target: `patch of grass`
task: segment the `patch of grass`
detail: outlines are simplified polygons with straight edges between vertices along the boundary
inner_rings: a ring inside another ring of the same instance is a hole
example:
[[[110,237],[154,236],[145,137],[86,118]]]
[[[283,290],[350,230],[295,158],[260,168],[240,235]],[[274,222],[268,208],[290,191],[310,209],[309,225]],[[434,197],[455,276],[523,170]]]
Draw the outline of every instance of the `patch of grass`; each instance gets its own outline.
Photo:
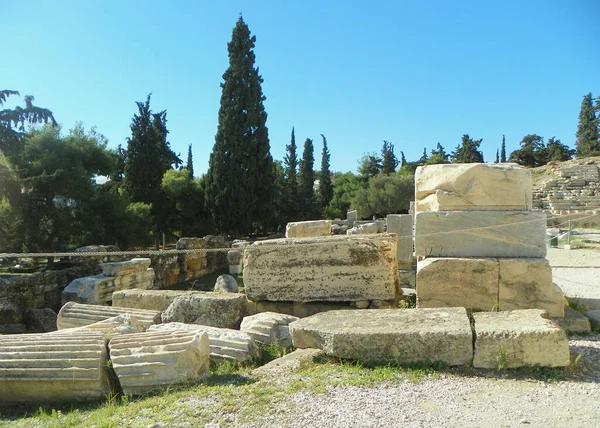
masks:
[[[416,295],[406,295],[408,296],[403,296],[398,302],[397,308],[401,309],[405,309],[416,308]]]
[[[587,310],[586,306],[581,303],[579,299],[580,298],[566,297],[569,307],[585,316],[587,314]]]

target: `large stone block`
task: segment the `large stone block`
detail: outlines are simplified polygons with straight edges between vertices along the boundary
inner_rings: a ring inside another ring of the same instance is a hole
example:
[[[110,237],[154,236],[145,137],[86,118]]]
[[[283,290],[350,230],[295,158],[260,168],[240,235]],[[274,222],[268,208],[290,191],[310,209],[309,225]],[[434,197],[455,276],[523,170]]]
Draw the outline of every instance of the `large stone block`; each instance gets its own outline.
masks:
[[[129,314],[120,314],[120,315],[90,324],[82,326],[59,330],[58,333],[84,331],[93,331],[100,332],[108,336],[112,336],[114,334],[127,334],[144,332],[148,326],[139,322],[136,317]]]
[[[136,273],[142,273],[146,271],[150,266],[151,262],[150,258],[135,258],[131,260],[124,262],[119,262],[105,263],[101,264],[102,272],[105,276],[114,277]]]
[[[506,311],[490,313],[474,313],[475,347],[473,363],[474,367],[485,368],[512,368],[535,365],[553,367],[561,367],[569,365],[570,361],[569,344],[566,334],[560,327],[550,320],[545,318],[546,312],[542,310],[531,309],[527,310]]]
[[[331,235],[332,220],[316,220],[314,221],[291,222],[286,225],[286,238],[305,238]]]
[[[128,395],[138,395],[154,390],[167,388],[172,385],[185,382],[196,381],[208,375],[209,371],[209,357],[210,353],[208,336],[204,333],[193,332],[180,330],[166,332],[156,331],[124,335],[118,335],[110,340],[109,345],[111,361],[124,393]]]
[[[105,398],[110,389],[105,336],[98,332],[59,332],[44,334],[32,334],[0,336],[0,403],[38,404],[101,400]]]
[[[280,239],[258,242],[244,249],[244,281],[246,294],[250,300],[290,301],[295,302],[330,301],[392,300],[396,297],[398,278],[396,257],[397,239],[394,234],[380,234],[376,235],[336,236],[318,238]]]
[[[176,297],[166,310],[162,313],[162,319],[163,323],[178,322],[196,324],[224,328],[237,328],[246,312],[246,296],[242,294],[230,293],[225,294],[209,292],[194,292]]]
[[[157,311],[129,308],[124,308],[94,305],[81,304],[73,302],[67,302],[61,309],[58,315],[56,324],[59,330],[90,325],[123,314],[129,314],[135,317],[144,328],[148,328],[151,324],[156,324],[161,322],[161,313]]]
[[[176,297],[191,293],[190,291],[180,290],[154,290],[131,289],[114,292],[112,298],[112,307],[132,308],[159,311],[161,312],[166,310]]]
[[[292,344],[289,329],[290,323],[299,319],[298,317],[271,312],[264,312],[255,315],[244,317],[239,330],[246,333],[253,338],[255,342],[267,345],[278,344],[285,348],[289,348]]]
[[[434,362],[442,362],[451,366],[469,364],[473,358],[472,333],[468,316],[465,308],[445,308],[442,309],[370,310],[342,311],[330,311],[296,321],[290,324],[293,343],[296,348],[313,348],[322,349],[326,354],[344,358],[354,359],[366,363],[382,363],[391,362],[403,364]]]
[[[563,317],[566,301],[561,290],[552,282],[552,273],[548,260],[541,258],[534,259],[499,259],[499,290],[498,294],[499,306],[501,310],[523,309],[545,309],[551,317]]]
[[[524,211],[450,211],[448,212],[420,212],[416,214],[415,241],[416,256],[438,257],[546,257],[546,214],[542,212]]]
[[[400,263],[411,263],[413,259],[413,216],[410,214],[391,214],[386,216],[387,232],[390,233],[394,233],[398,236],[397,259]]]
[[[479,311],[491,311],[498,307],[498,278],[499,272],[498,259],[441,258],[428,258],[417,262],[417,307],[422,308],[451,307],[462,307]]]
[[[530,171],[516,164],[490,164],[472,163],[470,164],[443,164],[418,167],[415,174],[415,189],[416,211],[454,211],[477,210],[504,210],[527,211],[532,209],[532,184]]]

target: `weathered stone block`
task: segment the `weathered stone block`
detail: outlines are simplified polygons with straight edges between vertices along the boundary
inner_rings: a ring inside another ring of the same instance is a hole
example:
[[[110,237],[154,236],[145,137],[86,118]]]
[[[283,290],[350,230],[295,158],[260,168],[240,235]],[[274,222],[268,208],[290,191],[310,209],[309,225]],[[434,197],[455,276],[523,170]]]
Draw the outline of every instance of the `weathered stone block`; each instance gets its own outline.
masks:
[[[396,234],[398,238],[397,258],[400,263],[411,263],[413,259],[413,216],[410,214],[391,214],[386,217],[387,225],[387,232]]]
[[[166,332],[154,331],[135,334],[121,335],[112,338],[109,343],[111,361],[124,393],[128,395],[138,395],[153,390],[166,388],[174,384],[198,380],[208,375],[209,371],[209,342],[207,334],[179,330]]]
[[[25,309],[24,314],[24,321],[28,327],[28,331],[31,333],[43,333],[55,331],[57,330],[56,322],[57,320],[57,314],[52,309],[46,308],[40,309]]]
[[[316,359],[323,355],[323,351],[318,349],[298,349],[292,352],[274,360],[258,368],[251,371],[250,375],[255,377],[274,378],[285,378],[285,376],[303,369],[313,364]]]
[[[290,324],[293,343],[296,348],[321,348],[326,354],[344,358],[354,359],[366,363],[378,363],[393,362],[403,364],[434,362],[442,362],[452,366],[470,363],[473,357],[472,334],[469,320],[465,308],[445,308],[441,309],[372,310],[340,311],[330,311],[296,321]]]
[[[216,281],[214,288],[214,292],[219,293],[238,293],[239,289],[237,281],[234,277],[225,274],[219,276]]]
[[[589,333],[591,330],[591,326],[590,321],[587,317],[571,308],[565,306],[564,311],[564,317],[553,317],[552,320],[553,321],[566,332],[570,334],[581,333]]]
[[[30,334],[6,336],[0,336],[0,402],[4,404],[13,403],[39,404],[102,400],[109,391],[108,368],[105,336],[101,333],[95,332],[57,332],[46,334]]]
[[[142,309],[162,312],[166,310],[176,297],[192,293],[191,291],[179,290],[152,290],[131,289],[127,290],[122,290],[113,293],[112,302],[112,307],[131,308]]]
[[[146,271],[150,267],[151,261],[149,258],[135,258],[129,261],[121,262],[105,263],[101,264],[102,273],[106,276],[110,277],[114,277],[136,273],[141,273]]]
[[[100,332],[111,337],[114,334],[127,334],[144,332],[148,326],[139,322],[136,317],[127,313],[125,314],[121,314],[95,323],[82,326],[59,330],[58,333],[83,331],[93,331]]]
[[[246,308],[246,298],[243,294],[229,293],[225,294],[209,292],[194,292],[176,297],[166,310],[162,313],[162,319],[163,323],[178,322],[204,325],[223,328],[237,328],[245,314]]]
[[[532,209],[532,184],[530,171],[516,164],[493,164],[471,163],[469,164],[443,164],[418,167],[415,174],[415,189],[416,211],[454,211],[477,210],[504,210],[527,211]]]
[[[390,300],[396,298],[398,278],[396,263],[397,239],[394,234],[377,234],[379,235],[336,236],[316,238],[282,239],[258,242],[244,249],[244,281],[246,294],[250,300],[290,301],[294,302],[325,301]]]
[[[563,317],[566,301],[561,291],[552,281],[551,267],[546,259],[538,258],[534,259],[499,259],[499,289],[498,294],[499,306],[501,310],[525,309],[545,309],[551,317]]]
[[[349,310],[353,309],[348,302],[296,302],[274,301],[252,301],[248,300],[246,306],[246,314],[249,315],[266,312],[273,312],[290,315],[295,317],[302,318],[326,311],[335,310]],[[367,301],[367,307],[370,302],[371,301]]]
[[[365,223],[367,224],[363,224],[357,225],[346,231],[347,236],[348,235],[372,234],[380,233],[379,232],[379,228],[377,224],[375,223]]]
[[[499,272],[498,259],[439,258],[428,258],[417,262],[417,307],[422,308],[449,307],[461,307],[481,311],[491,311],[498,307],[498,278]]]
[[[446,212],[420,212],[416,214],[415,241],[416,256],[437,257],[546,257],[546,214],[542,212],[525,211],[448,211]]]
[[[317,220],[315,221],[291,222],[286,225],[286,238],[305,238],[331,235],[332,220]]]
[[[244,362],[258,357],[260,352],[254,340],[247,334],[238,330],[221,328],[195,324],[187,324],[175,322],[174,323],[158,324],[152,326],[147,330],[151,332],[156,331],[167,332],[180,330],[193,332],[204,333],[208,335],[211,359],[218,361],[233,361]]]
[[[81,304],[73,302],[67,302],[61,309],[57,318],[57,328],[61,330],[89,325],[123,314],[129,314],[133,316],[146,328],[153,324],[161,323],[161,316],[160,312],[140,309],[112,307],[106,306]]]
[[[299,319],[298,317],[271,312],[266,312],[249,316],[243,318],[240,328],[241,331],[246,333],[258,343],[269,345],[272,344],[278,344],[285,348],[291,347],[292,343],[289,331],[289,324]]]
[[[570,361],[569,344],[566,334],[558,325],[546,318],[547,314],[544,310],[531,309],[527,310],[506,311],[489,313],[474,313],[475,347],[473,363],[474,367],[483,368],[512,368],[536,365],[552,367],[561,367],[569,365]]]

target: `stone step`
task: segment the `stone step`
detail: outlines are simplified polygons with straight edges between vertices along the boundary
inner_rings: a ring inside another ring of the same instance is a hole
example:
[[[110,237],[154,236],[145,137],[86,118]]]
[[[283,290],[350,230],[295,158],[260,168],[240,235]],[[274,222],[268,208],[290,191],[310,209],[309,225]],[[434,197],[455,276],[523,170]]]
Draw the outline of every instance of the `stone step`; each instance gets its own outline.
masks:
[[[129,314],[135,317],[139,323],[147,329],[150,325],[160,323],[161,321],[161,313],[157,311],[144,310],[129,308],[122,308],[106,306],[83,304],[72,302],[67,302],[61,309],[57,318],[57,326],[59,330],[89,325],[123,314]]]
[[[105,336],[101,333],[95,332],[61,332],[63,333],[27,334],[15,336],[0,336],[0,403],[16,403],[39,404],[65,402],[103,400],[110,389]]]

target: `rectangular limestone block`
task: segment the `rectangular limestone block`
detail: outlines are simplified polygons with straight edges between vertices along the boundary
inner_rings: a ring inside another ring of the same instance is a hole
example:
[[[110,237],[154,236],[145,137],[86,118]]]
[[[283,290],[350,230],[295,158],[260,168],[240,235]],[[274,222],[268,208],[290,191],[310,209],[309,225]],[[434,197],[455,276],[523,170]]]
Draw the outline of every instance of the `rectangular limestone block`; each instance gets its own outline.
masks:
[[[392,300],[396,297],[398,280],[396,255],[397,249],[397,237],[392,234],[378,234],[376,235],[362,235],[288,239],[278,239],[259,242],[244,248],[244,281],[246,294],[250,300],[290,301],[295,302],[329,301]]]
[[[524,309],[545,309],[551,317],[563,317],[566,302],[562,292],[552,281],[551,267],[545,258],[533,258],[531,259],[499,259],[499,304],[500,310]]]
[[[470,363],[473,355],[472,334],[469,318],[464,308],[442,308],[440,309],[397,309],[338,311],[329,311],[298,320],[289,325],[294,347],[322,349],[326,354],[342,358],[354,359],[364,363],[393,363],[404,364],[441,362],[452,366]]]
[[[460,307],[480,311],[492,311],[497,307],[498,289],[498,259],[445,258],[428,258],[417,262],[417,307],[422,308],[453,307]]]
[[[435,211],[500,210],[527,211],[532,209],[532,186],[531,173],[527,169],[516,164],[493,164],[471,163],[469,164],[441,164],[418,167],[415,174],[415,191],[416,211]]]
[[[124,290],[113,293],[112,300],[112,307],[131,308],[159,311],[162,312],[166,310],[176,297],[190,293],[190,291],[182,290],[153,290],[132,289],[128,290]]]
[[[410,214],[391,214],[386,217],[387,231],[389,233],[395,233],[398,237],[398,245],[397,258],[399,263],[410,263],[413,258],[413,216]]]
[[[568,366],[570,362],[569,343],[565,332],[554,322],[546,318],[547,313],[541,309],[522,310],[480,313],[474,313],[475,346],[473,363],[473,367],[484,368],[513,368],[538,365],[548,367],[561,367]]]
[[[151,261],[149,258],[135,258],[131,260],[124,262],[120,262],[104,263],[100,265],[102,269],[102,273],[106,276],[110,276],[115,277],[128,274],[139,272],[144,272],[150,267]]]
[[[415,239],[416,256],[436,257],[546,257],[546,214],[542,212],[524,211],[447,211],[445,212],[420,212],[416,214]]]
[[[291,222],[286,225],[286,238],[304,238],[320,236],[326,236],[331,235],[332,220],[317,220],[315,221]]]

